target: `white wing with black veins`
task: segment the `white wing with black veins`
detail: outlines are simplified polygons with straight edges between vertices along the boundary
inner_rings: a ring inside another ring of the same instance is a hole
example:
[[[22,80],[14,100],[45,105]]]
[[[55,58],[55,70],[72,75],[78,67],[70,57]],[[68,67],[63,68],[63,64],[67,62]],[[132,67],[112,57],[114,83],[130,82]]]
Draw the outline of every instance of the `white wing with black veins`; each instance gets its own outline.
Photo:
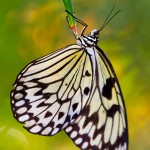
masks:
[[[11,93],[11,103],[14,116],[19,122],[24,123],[24,127],[30,132],[37,134],[46,135],[53,135],[57,133],[65,128],[69,125],[78,117],[80,113],[87,103],[89,98],[91,86],[92,86],[92,68],[90,59],[86,52],[78,45],[71,45],[61,50],[45,56],[34,61],[25,67],[18,76],[14,85],[14,89]]]

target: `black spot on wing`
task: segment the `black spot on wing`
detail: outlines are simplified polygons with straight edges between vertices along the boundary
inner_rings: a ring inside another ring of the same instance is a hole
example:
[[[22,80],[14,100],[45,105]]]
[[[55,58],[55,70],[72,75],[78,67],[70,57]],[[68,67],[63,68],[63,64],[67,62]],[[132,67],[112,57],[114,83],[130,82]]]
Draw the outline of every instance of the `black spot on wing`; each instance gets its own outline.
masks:
[[[46,106],[48,105],[44,103],[46,102],[41,102],[38,106],[37,104],[37,108]]]
[[[67,115],[65,122],[70,122],[71,118],[70,115]]]
[[[84,92],[85,95],[89,95],[88,94],[90,90],[88,87],[85,87]]]
[[[43,98],[48,99],[50,98],[51,94],[49,93],[43,93]]]
[[[116,112],[119,111],[120,111],[120,106],[115,104],[113,105],[112,106],[107,112],[107,114],[108,116],[113,118]]]
[[[111,77],[106,80],[106,84],[104,86],[102,90],[102,95],[108,99],[109,100],[111,100],[112,96],[112,88],[114,87],[115,79]]]
[[[48,111],[47,111],[44,117],[47,118],[53,115],[52,114],[52,113]]]
[[[72,119],[76,119],[78,116],[78,114],[76,112],[72,117]]]
[[[78,105],[78,103],[74,103],[76,104],[73,104],[72,109],[73,107],[73,111],[75,111]]]
[[[47,125],[50,127],[54,127],[55,123],[52,121]]]
[[[88,70],[86,70],[85,75],[86,76],[91,76],[91,75]]]
[[[60,119],[64,116],[64,112],[59,112],[58,119]]]
[[[63,125],[64,124],[59,124],[55,127],[61,129],[62,129]]]

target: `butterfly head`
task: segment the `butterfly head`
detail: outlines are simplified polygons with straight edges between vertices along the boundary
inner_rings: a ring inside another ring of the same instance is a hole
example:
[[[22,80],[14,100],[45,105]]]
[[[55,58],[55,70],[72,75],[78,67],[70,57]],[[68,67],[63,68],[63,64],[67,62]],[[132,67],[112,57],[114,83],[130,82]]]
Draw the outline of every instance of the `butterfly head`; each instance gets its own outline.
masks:
[[[99,30],[95,29],[90,32],[90,36],[94,37],[98,39],[99,35]]]
[[[94,44],[98,44],[97,43],[99,39],[99,30],[95,29],[91,31],[89,35],[88,34],[89,40],[94,41],[93,42]],[[92,39],[93,40],[91,40],[91,39]]]

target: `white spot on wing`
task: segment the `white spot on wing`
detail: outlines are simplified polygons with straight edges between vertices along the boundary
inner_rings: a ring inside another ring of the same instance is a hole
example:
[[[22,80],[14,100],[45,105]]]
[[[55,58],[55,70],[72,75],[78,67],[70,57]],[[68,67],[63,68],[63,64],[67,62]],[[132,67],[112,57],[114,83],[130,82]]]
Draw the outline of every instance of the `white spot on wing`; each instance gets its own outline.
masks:
[[[12,100],[11,103],[14,104],[14,100]]]
[[[16,91],[22,90],[23,88],[23,86],[17,86]]]
[[[27,108],[25,107],[23,107],[17,110],[17,114],[22,114],[26,112],[27,110]]]
[[[73,131],[70,136],[71,138],[75,138],[77,135],[77,131]]]
[[[18,107],[23,105],[24,103],[25,105],[25,101],[23,100],[19,100],[21,101],[16,102],[15,106]]]
[[[64,130],[67,132],[70,132],[72,129],[72,127],[70,126]]]
[[[41,129],[42,128],[38,125],[34,126],[34,127],[30,129],[30,132],[34,133],[38,133]]]
[[[14,98],[17,99],[19,99],[23,97],[23,94],[19,93],[15,94]]]
[[[75,140],[75,142],[78,146],[82,141],[82,138],[79,138]]]
[[[41,134],[43,135],[47,135],[51,132],[52,128],[50,127],[46,127],[42,132]]]
[[[14,93],[12,90],[11,95],[12,98],[14,94]]]
[[[21,122],[23,122],[29,119],[29,115],[25,114],[27,115],[24,115],[18,118],[20,119],[17,119]]]
[[[86,149],[88,146],[88,142],[84,142],[82,146],[82,149]]]
[[[27,128],[32,126],[37,123],[36,122],[35,120],[29,120],[31,121],[27,121],[24,126]]]

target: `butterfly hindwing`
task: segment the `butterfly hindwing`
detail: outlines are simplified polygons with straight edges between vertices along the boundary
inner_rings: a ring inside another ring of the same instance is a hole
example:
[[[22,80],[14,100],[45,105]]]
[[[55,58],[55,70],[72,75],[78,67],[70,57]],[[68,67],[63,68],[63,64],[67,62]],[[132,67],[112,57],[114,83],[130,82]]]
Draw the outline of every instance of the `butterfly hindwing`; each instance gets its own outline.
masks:
[[[86,106],[78,118],[68,127],[65,130],[69,137],[72,138],[73,142],[81,149],[101,150],[105,149],[112,150],[126,150],[128,141],[127,136],[127,127],[126,114],[122,95],[117,78],[110,62],[107,58],[103,51],[99,47],[90,48],[95,52],[95,63],[94,74],[95,74],[94,78],[92,91],[88,102]]]
[[[80,46],[76,45],[71,45],[57,52],[47,55],[32,62],[28,65],[23,70],[18,76],[14,85],[14,89],[11,93],[11,103],[14,116],[19,122],[24,123],[24,127],[30,132],[38,134],[47,135],[53,135],[66,127],[74,121],[79,115],[82,110],[85,106],[88,101],[92,84],[92,69],[91,62],[87,54]]]

